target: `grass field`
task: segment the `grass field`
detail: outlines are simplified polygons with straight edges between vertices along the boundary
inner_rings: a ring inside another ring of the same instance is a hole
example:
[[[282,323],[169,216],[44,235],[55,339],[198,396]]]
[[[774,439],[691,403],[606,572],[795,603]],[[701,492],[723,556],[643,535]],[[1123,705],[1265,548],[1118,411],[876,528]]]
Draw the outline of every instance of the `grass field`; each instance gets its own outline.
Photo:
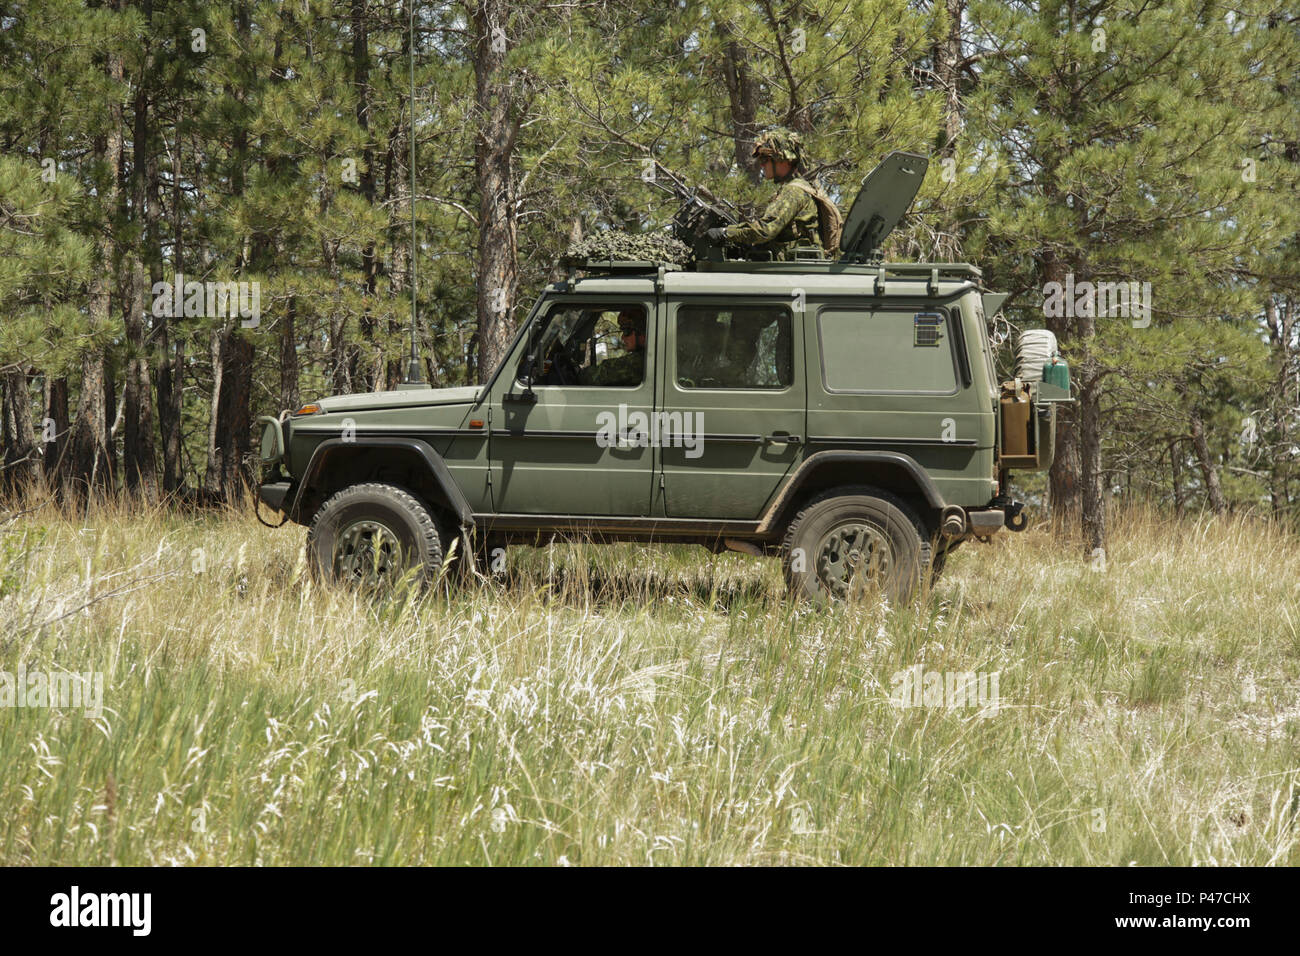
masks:
[[[1076,545],[1035,530],[958,550],[930,597],[915,607],[860,606],[821,610],[786,602],[776,562],[682,547],[560,545],[509,551],[507,580],[478,583],[446,595],[375,601],[312,587],[301,561],[302,529],[267,530],[248,517],[133,516],[109,509],[72,522],[41,510],[0,525],[0,671],[103,673],[103,716],[72,707],[0,706],[0,864],[1300,864],[1300,541],[1253,519],[1167,520],[1136,509],[1114,514],[1108,566],[1094,570]],[[997,707],[897,706],[890,696],[904,670],[997,675]]]

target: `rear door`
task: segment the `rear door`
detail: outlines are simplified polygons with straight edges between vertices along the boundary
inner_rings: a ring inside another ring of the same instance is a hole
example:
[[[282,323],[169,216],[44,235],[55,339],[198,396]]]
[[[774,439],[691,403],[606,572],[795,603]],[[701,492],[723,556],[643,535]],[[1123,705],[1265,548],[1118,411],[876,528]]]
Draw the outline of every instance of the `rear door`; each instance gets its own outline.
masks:
[[[802,454],[805,434],[806,395],[801,314],[794,314],[789,298],[668,297],[658,416],[665,515],[676,518],[756,519]]]

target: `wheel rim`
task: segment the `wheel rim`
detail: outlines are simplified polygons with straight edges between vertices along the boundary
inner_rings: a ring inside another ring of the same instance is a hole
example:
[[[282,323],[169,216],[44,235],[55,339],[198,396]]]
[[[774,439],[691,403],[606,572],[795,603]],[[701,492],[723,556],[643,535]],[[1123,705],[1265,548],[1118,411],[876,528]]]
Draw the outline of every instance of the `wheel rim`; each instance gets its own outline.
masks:
[[[881,587],[889,580],[894,564],[893,550],[888,538],[878,527],[861,521],[851,521],[840,524],[823,537],[817,555],[817,571],[819,579],[830,594],[839,599],[845,599],[860,594],[873,583]]]
[[[334,555],[334,569],[338,580],[362,583],[370,583],[391,580],[398,576],[403,569],[402,549],[395,533],[382,523],[372,520],[360,520],[349,525],[339,533]]]

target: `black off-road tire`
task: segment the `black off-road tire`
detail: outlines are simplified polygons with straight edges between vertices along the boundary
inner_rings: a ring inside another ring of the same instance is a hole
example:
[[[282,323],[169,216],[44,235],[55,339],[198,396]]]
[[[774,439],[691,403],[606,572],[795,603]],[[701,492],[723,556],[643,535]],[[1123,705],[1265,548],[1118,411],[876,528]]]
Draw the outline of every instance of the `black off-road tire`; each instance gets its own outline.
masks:
[[[442,564],[443,550],[439,526],[429,508],[411,492],[397,486],[379,483],[365,483],[348,487],[329,498],[313,518],[307,537],[308,564],[315,580],[383,590],[397,584],[413,567],[418,569],[414,577],[417,586],[424,587],[434,580]]]
[[[827,490],[808,501],[789,524],[782,545],[783,568],[791,594],[822,604],[855,598],[874,587],[896,604],[908,603],[921,591],[933,567],[931,537],[912,508],[890,492],[867,486],[840,486]]]

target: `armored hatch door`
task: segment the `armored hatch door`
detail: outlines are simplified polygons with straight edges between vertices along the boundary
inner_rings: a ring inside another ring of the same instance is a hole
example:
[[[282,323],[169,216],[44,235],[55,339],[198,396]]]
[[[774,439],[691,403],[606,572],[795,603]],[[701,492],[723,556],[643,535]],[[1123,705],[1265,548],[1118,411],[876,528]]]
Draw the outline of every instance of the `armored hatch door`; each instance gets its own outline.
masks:
[[[871,257],[897,225],[909,208],[923,181],[928,165],[928,159],[918,154],[896,151],[887,155],[866,178],[845,220],[840,245],[842,256],[847,259],[864,260]]]

